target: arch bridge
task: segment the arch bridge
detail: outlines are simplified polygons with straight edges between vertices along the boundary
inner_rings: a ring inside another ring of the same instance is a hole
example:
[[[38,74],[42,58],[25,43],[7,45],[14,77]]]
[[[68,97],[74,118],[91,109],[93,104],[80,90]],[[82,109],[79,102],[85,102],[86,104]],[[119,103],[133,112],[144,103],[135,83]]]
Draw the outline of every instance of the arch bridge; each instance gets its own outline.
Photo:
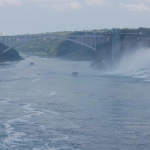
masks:
[[[23,44],[33,41],[51,40],[57,39],[62,40],[66,40],[74,42],[78,44],[80,44],[89,48],[96,51],[97,49],[97,45],[100,44],[102,39],[104,35],[100,34],[101,35],[74,35],[62,36],[58,35],[44,36],[32,36],[24,35],[26,36],[21,35],[13,36],[0,36],[0,42],[2,43],[1,46],[1,51],[4,53],[10,50],[11,49]]]
[[[78,44],[80,44],[89,48],[95,51],[99,50],[98,49],[98,44],[99,46],[102,42],[105,36],[111,36],[112,38],[112,60],[115,60],[119,58],[120,56],[120,35],[123,34],[133,34],[131,33],[120,33],[120,29],[116,28],[118,29],[112,29],[112,33],[102,33],[98,35],[64,35],[66,36],[60,35],[47,35],[43,36],[27,35],[6,36],[0,36],[0,45],[1,53],[5,53],[11,49],[23,44],[33,41],[51,40],[57,39],[62,40],[66,40],[74,42]],[[135,34],[140,34],[138,33],[132,33]]]

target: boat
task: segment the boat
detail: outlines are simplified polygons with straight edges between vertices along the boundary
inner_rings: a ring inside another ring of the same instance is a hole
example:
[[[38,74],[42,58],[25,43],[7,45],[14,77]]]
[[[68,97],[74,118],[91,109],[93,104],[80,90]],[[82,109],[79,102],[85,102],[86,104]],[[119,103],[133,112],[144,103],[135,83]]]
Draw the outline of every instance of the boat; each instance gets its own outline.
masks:
[[[33,66],[34,64],[34,62],[30,62],[30,66]]]
[[[79,74],[79,72],[72,72],[72,76],[78,76]]]

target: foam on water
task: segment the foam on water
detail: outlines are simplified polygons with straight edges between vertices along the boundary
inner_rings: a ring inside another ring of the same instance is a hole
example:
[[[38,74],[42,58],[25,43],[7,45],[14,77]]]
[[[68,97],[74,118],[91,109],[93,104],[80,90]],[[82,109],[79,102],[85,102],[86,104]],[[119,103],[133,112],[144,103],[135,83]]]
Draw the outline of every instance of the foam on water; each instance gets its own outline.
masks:
[[[10,104],[11,99],[9,98],[5,98],[1,100],[0,98],[0,103],[7,105]]]
[[[33,79],[32,82],[36,82],[41,80],[39,79],[38,77],[37,79]]]
[[[60,150],[60,148],[54,148],[56,147],[50,148],[49,149],[47,145],[47,148],[43,147],[37,148],[33,148],[33,150]]]
[[[3,139],[3,143],[0,144],[1,149],[3,147],[4,149],[9,147],[12,148],[16,148],[20,145],[18,144],[21,143],[35,141],[39,140],[37,136],[38,135],[34,135],[28,136],[25,129],[18,131],[17,126],[20,125],[32,125],[33,127],[34,121],[32,120],[33,116],[34,118],[47,113],[48,112],[54,115],[56,115],[58,114],[54,112],[43,108],[39,110],[39,109],[36,104],[26,103],[28,104],[25,104],[21,105],[24,111],[23,112],[22,117],[18,118],[10,119],[3,123],[4,129],[4,131],[7,136]],[[54,144],[51,146],[47,144],[49,143],[46,142],[42,144],[44,145],[34,145],[34,148],[31,149],[39,150],[37,149],[44,150],[50,150],[69,149],[71,150],[73,148],[71,147],[65,147],[61,145],[55,146],[53,148],[53,145],[58,145],[56,144],[62,141],[69,141],[69,136],[54,129],[50,129],[49,125],[46,124],[46,125],[39,124],[36,128],[36,130],[39,130],[39,132],[47,132],[52,136],[51,139],[51,144]]]
[[[49,95],[50,96],[56,95],[58,93],[56,91],[52,91]]]
[[[29,96],[34,95],[35,95],[39,93],[40,94],[44,93],[43,92],[42,90],[32,89],[25,94],[27,95],[31,95]]]
[[[8,136],[4,139],[3,143],[4,141],[4,144],[8,145],[12,144],[17,141],[22,141],[20,139],[21,137],[27,135],[25,133],[21,132],[15,132],[14,126],[13,128],[12,125],[13,124],[17,122],[22,122],[23,123],[27,121],[21,118],[16,118],[18,119],[11,119],[7,121],[7,122],[3,124],[5,127],[5,132],[7,135]]]
[[[33,108],[32,104],[27,104],[24,106],[22,107],[28,111],[23,111],[30,114],[29,115],[25,115],[25,118],[31,118],[32,116],[36,116],[44,114],[44,112],[39,111]]]
[[[30,89],[33,91],[42,93],[43,91],[42,90]]]
[[[13,126],[14,124],[23,123],[27,123],[31,117],[32,118],[34,116],[38,116],[43,114],[43,112],[35,110],[32,105],[33,104],[27,104],[22,107],[27,111],[24,112],[29,114],[28,115],[24,114],[26,115],[22,116],[22,118],[19,118],[11,119],[7,121],[5,121],[7,122],[3,124],[5,128],[5,132],[7,135],[7,137],[3,140],[4,144],[9,145],[15,143],[13,142],[18,142],[23,140],[21,138],[26,135],[24,132],[16,132],[14,127]]]

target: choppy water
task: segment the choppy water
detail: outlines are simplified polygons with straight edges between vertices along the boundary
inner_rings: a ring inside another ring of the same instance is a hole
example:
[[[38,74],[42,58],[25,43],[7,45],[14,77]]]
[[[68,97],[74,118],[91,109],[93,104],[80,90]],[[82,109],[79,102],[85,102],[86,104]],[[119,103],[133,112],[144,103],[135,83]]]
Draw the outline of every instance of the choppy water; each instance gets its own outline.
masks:
[[[25,60],[20,62],[8,63],[4,63],[0,65],[0,146],[0,150],[104,150],[130,150],[128,149],[137,150],[150,150],[150,83],[148,80],[149,76],[143,76],[144,79],[135,78],[132,73],[122,71],[125,66],[123,61],[118,69],[112,72],[103,72],[90,68],[90,62],[79,62],[67,60],[37,57],[29,56],[25,56]],[[73,71],[79,71],[80,75],[77,77],[70,76]],[[35,64],[32,66],[29,65],[32,60]],[[138,71],[142,70],[142,66]],[[147,69],[147,74],[149,73]]]

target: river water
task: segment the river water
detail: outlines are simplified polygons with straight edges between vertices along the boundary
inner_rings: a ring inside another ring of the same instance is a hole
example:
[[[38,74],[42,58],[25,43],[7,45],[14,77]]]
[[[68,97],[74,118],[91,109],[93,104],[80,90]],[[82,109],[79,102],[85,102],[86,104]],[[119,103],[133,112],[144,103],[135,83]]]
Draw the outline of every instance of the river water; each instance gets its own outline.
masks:
[[[146,67],[150,61],[146,60],[142,67],[136,63],[135,63],[139,53],[127,59],[128,61],[123,60],[115,71],[101,71],[90,67],[90,62],[86,61],[76,61],[53,58],[30,56],[24,56],[25,60],[18,62],[9,63],[9,62],[0,64],[0,146],[0,150],[104,150],[149,150],[150,148],[150,81],[149,83],[150,71]],[[78,77],[71,76],[72,71],[76,71],[80,72]],[[31,61],[34,62],[34,66],[30,66]],[[130,64],[136,64],[135,66]]]

